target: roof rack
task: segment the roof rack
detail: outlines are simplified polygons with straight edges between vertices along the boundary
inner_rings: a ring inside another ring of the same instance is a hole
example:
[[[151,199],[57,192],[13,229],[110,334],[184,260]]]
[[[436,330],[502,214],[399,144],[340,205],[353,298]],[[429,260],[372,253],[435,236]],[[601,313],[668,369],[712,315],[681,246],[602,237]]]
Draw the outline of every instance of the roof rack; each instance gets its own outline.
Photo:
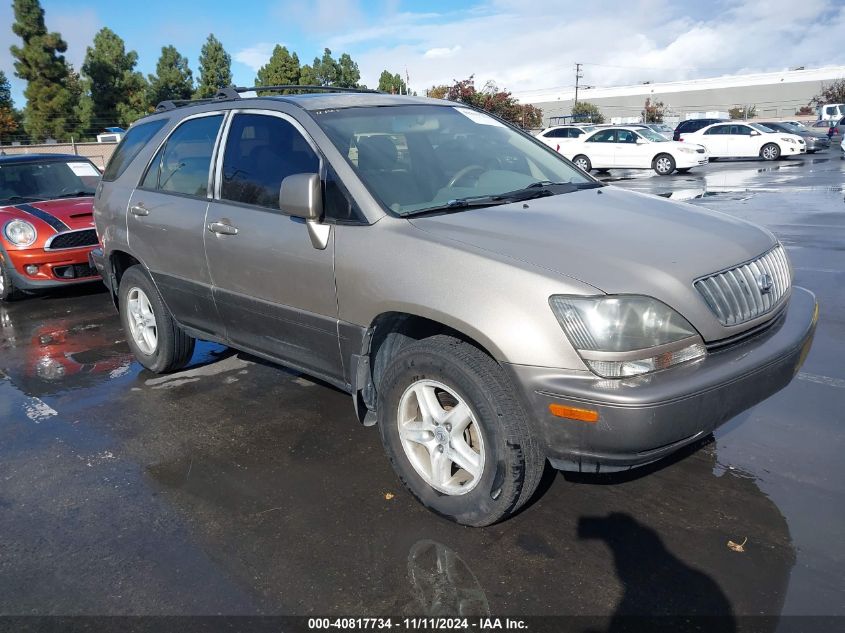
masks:
[[[266,92],[296,91],[307,92],[318,92],[316,91],[343,93],[379,93],[378,90],[329,86],[305,85],[290,84],[286,85],[262,86],[245,87],[231,86],[220,88],[214,96],[209,98],[186,100],[166,100],[159,103],[155,108],[155,112],[163,112],[186,106],[218,101],[240,99],[241,93],[257,91]]]
[[[254,91],[271,92],[279,92],[284,90],[310,92],[315,91],[346,93],[378,93],[379,91],[370,89],[358,88],[351,88],[331,86],[307,85],[288,84],[288,85],[259,86],[249,87],[233,87],[232,90],[238,93]]]

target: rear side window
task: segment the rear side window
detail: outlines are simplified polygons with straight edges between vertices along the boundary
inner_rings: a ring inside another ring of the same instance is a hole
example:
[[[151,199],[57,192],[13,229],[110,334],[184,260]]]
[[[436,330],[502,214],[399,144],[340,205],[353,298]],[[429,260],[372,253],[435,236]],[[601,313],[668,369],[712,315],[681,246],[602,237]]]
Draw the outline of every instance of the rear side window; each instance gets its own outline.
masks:
[[[150,165],[141,186],[145,188],[186,195],[205,197],[208,192],[209,173],[215,141],[223,118],[222,113],[188,120],[177,127],[157,153]]]
[[[114,181],[119,177],[146,144],[168,121],[167,119],[159,119],[132,127],[126,134],[115,150],[102,176],[103,181]]]
[[[586,141],[589,142],[614,142],[615,134],[615,130],[603,130],[596,133]]]
[[[236,114],[228,132],[222,171],[221,199],[275,209],[279,209],[279,193],[282,181],[286,177],[296,173],[319,173],[319,159],[306,140],[290,122],[279,117],[254,114]]]

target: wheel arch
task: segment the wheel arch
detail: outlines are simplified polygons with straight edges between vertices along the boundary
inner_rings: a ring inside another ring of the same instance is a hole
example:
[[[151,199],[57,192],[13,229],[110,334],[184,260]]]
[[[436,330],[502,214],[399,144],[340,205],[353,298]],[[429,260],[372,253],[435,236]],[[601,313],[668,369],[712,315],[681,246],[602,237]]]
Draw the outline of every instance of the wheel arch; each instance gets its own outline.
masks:
[[[423,316],[416,311],[410,311],[406,308],[382,312],[374,317],[364,333],[360,354],[353,355],[353,365],[351,373],[352,393],[359,420],[366,425],[374,424],[378,386],[390,359],[394,356],[407,344],[440,334],[450,335],[474,346],[498,363],[503,354],[493,342],[470,326],[445,315],[433,315]]]
[[[107,284],[115,306],[119,312],[118,290],[121,279],[126,270],[135,265],[139,265],[144,266],[140,260],[128,252],[123,250],[118,249],[110,252],[108,256],[108,260],[107,273],[109,277]]]

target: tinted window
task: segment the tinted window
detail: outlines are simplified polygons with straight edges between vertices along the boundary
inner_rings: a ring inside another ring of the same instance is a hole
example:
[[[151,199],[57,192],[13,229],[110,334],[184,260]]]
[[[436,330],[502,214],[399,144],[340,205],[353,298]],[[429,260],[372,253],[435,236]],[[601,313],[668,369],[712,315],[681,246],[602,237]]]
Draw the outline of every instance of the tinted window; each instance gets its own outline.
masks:
[[[227,139],[223,166],[221,198],[228,200],[278,209],[279,190],[283,179],[290,175],[301,173],[317,173],[319,169],[319,159],[305,139],[290,122],[278,117],[253,114],[237,114],[232,122]]]
[[[730,126],[723,125],[719,125],[710,128],[703,133],[706,135],[715,135],[730,134]]]
[[[567,129],[558,128],[549,131],[544,135],[548,138],[558,138],[567,137],[568,133]]]
[[[150,139],[167,123],[167,119],[161,119],[137,125],[129,130],[115,150],[101,178],[105,181],[114,181],[119,177]]]
[[[213,115],[186,121],[176,128],[154,158],[142,183],[142,187],[180,194],[206,197],[208,190],[209,173],[214,144],[224,115]]]
[[[732,125],[730,134],[735,135],[748,135],[750,136],[752,132],[752,128],[742,125]]]
[[[586,140],[589,142],[614,142],[614,137],[615,131],[609,129],[607,130],[603,130],[594,134],[594,135]]]

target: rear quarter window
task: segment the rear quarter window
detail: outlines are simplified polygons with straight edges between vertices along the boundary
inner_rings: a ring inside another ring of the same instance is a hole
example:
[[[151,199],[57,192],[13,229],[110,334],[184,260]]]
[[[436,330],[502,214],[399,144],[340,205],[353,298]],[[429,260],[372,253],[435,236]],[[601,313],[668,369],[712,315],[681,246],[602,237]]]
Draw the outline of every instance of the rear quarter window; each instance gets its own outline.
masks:
[[[160,119],[140,124],[130,129],[116,148],[102,176],[102,181],[114,181],[121,175],[150,139],[154,137],[158,131],[162,129],[169,119]]]

